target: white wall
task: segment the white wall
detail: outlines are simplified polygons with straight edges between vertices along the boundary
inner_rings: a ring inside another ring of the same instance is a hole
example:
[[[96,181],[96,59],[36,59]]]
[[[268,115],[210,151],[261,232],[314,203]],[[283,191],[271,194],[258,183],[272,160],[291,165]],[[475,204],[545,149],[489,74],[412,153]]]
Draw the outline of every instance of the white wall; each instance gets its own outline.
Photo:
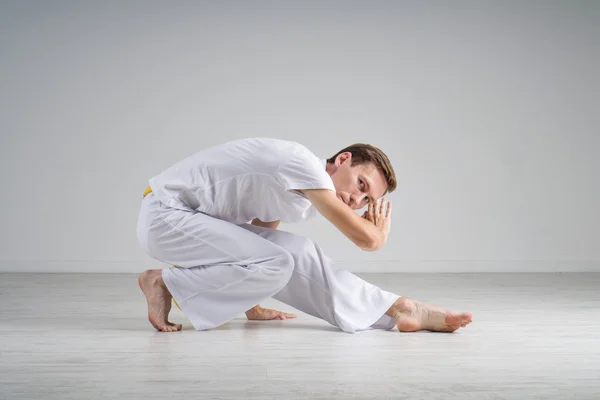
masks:
[[[135,232],[139,203],[149,177],[196,150],[230,139],[251,136],[269,136],[300,141],[324,159],[351,142],[366,141],[386,149],[398,173],[399,189],[388,198],[394,203],[393,229],[387,247],[376,253],[362,252],[322,219],[309,224],[280,227],[316,239],[331,257],[353,271],[600,271],[600,180],[599,141],[600,2],[590,1],[284,2],[118,1],[72,2],[5,1],[0,4],[0,182],[0,271],[136,272],[158,264],[140,251]]]

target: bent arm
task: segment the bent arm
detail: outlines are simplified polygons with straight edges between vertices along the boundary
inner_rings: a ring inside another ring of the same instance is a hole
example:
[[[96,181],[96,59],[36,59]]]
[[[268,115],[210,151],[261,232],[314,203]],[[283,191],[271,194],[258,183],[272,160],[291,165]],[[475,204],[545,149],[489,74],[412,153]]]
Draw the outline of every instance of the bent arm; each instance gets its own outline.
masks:
[[[359,247],[366,251],[374,251],[380,249],[387,240],[387,235],[370,221],[357,215],[351,208],[338,199],[336,195],[333,191],[326,189],[304,189],[300,190],[314,205],[317,210],[327,219],[332,223],[347,237]]]
[[[268,222],[264,222],[257,218],[251,221],[253,222],[250,224],[254,225],[268,228],[272,229],[276,229],[278,226],[280,222],[279,220]]]

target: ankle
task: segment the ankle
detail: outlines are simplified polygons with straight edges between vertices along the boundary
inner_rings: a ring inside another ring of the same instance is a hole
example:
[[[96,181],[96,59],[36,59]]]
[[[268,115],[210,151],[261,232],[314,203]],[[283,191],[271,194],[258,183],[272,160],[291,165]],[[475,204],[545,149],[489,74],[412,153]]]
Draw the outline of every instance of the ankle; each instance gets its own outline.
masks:
[[[401,297],[387,310],[386,314],[396,319],[400,316],[412,313],[416,307],[415,302],[405,297]]]
[[[164,282],[162,278],[162,270],[160,269],[149,269],[144,272],[144,274],[148,282],[153,286],[165,286]]]

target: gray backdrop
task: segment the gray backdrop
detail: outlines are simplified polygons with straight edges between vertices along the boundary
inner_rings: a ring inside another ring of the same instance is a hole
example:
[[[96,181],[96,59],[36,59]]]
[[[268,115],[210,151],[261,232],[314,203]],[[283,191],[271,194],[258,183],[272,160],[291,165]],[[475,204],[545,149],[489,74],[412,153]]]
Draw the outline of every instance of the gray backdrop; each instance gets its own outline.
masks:
[[[138,246],[135,229],[140,200],[148,178],[195,151],[233,138],[267,136],[300,141],[324,159],[350,143],[365,141],[385,149],[394,164],[399,182],[398,190],[388,198],[394,203],[392,231],[388,244],[375,254],[361,251],[322,218],[304,224],[279,227],[314,238],[334,260],[351,271],[600,271],[599,82],[600,1],[361,1],[218,1],[12,1],[0,2],[0,198],[0,271],[135,272],[162,265],[146,256]]]

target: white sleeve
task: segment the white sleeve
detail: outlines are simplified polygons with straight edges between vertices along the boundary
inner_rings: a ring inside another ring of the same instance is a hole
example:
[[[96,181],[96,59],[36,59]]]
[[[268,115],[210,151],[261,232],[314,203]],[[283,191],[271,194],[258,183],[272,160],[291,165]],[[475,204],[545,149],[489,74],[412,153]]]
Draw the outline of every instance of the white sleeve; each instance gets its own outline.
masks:
[[[282,162],[277,171],[276,175],[279,180],[286,190],[315,189],[329,189],[335,192],[335,187],[328,173],[326,172],[324,162],[317,157],[307,149],[302,149],[294,152],[293,156]]]

